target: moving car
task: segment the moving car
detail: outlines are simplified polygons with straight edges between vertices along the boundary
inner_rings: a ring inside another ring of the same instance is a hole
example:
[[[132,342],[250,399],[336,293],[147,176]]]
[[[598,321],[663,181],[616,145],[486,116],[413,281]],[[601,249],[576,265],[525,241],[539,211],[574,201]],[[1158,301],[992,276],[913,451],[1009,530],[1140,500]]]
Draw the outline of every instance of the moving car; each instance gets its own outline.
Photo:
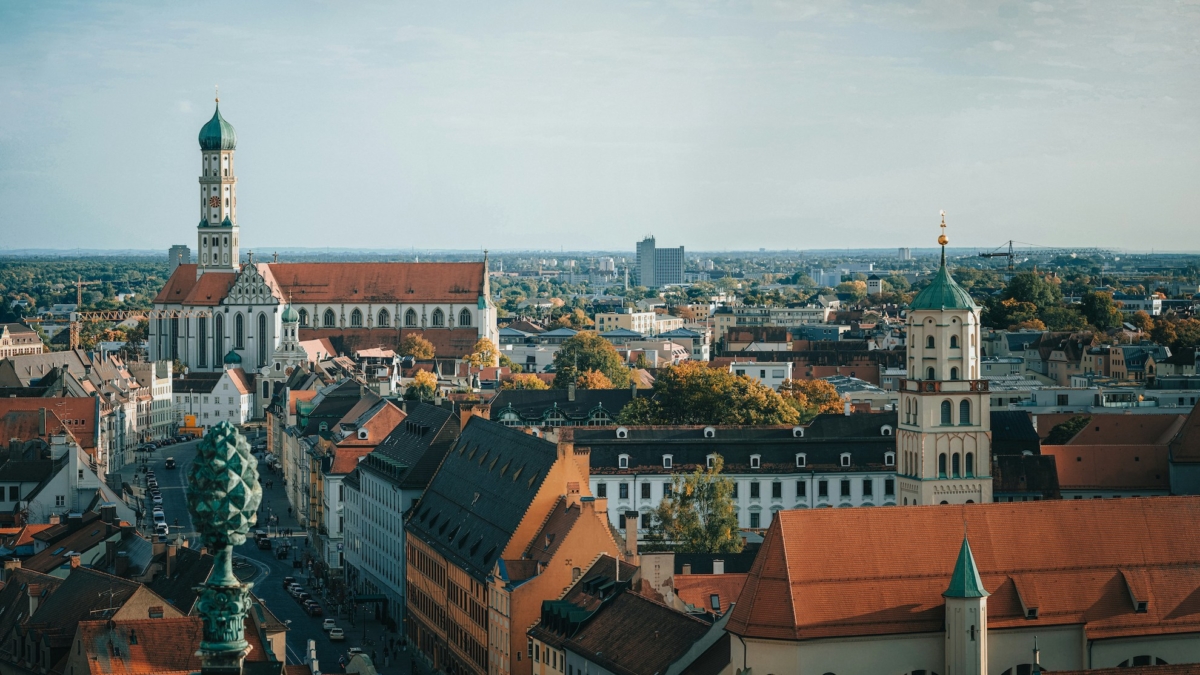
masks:
[[[314,617],[323,615],[323,611],[320,605],[316,601],[310,600],[305,603],[304,608],[309,615]]]
[[[165,535],[169,534],[169,529],[168,525],[164,522],[156,523],[155,530],[155,535]]]
[[[337,627],[335,619],[332,618],[328,618],[323,621],[322,626],[322,630],[328,631],[332,629]]]
[[[168,457],[164,463],[164,468],[168,470],[172,470],[177,468],[176,463],[173,457]]]
[[[329,632],[329,639],[332,641],[345,641],[345,635],[343,629],[339,627],[333,627]]]

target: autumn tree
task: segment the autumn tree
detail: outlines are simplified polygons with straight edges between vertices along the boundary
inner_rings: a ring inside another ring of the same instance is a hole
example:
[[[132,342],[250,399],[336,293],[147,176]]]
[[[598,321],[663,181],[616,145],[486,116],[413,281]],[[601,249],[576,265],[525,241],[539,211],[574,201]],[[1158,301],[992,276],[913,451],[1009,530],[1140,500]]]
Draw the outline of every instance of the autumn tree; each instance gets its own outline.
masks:
[[[805,425],[819,414],[826,413],[842,413],[844,409],[843,400],[832,383],[818,378],[812,380],[785,380],[780,389],[780,394],[786,402],[796,409],[800,416],[800,422]]]
[[[476,342],[472,349],[472,353],[466,357],[467,362],[472,366],[479,368],[491,367],[496,364],[498,351],[495,345],[490,339],[483,337]]]
[[[430,360],[434,358],[435,352],[434,345],[429,341],[420,335],[414,334],[410,334],[403,339],[400,345],[399,352],[402,356],[408,356],[418,360]]]
[[[629,403],[618,417],[622,424],[696,424],[751,425],[796,424],[800,418],[798,412],[773,390],[746,376],[737,376],[724,369],[712,368],[701,362],[686,361],[681,364],[660,369],[654,384],[652,398],[640,397]]]
[[[556,373],[555,387],[562,388],[578,380],[580,373],[593,370],[603,373],[615,388],[625,388],[629,386],[629,370],[613,345],[594,332],[580,332],[563,342],[559,350],[554,357],[554,364]]]
[[[1084,293],[1081,300],[1081,313],[1089,324],[1101,330],[1105,330],[1120,326],[1123,320],[1122,314],[1113,298],[1112,294],[1100,291]]]
[[[740,535],[733,496],[734,484],[732,479],[721,475],[724,460],[718,453],[710,467],[698,468],[691,474],[673,476],[670,490],[653,513],[647,545],[652,548],[662,547],[680,553],[739,553],[744,545]]]
[[[1139,310],[1134,312],[1129,321],[1134,327],[1143,332],[1148,332],[1154,327],[1154,321],[1148,313],[1143,310]]]
[[[1041,275],[1034,272],[1022,272],[1014,275],[1006,285],[1001,296],[1003,300],[1014,299],[1020,302],[1032,303],[1040,310],[1061,305],[1062,301],[1062,292],[1058,285],[1047,280]]]
[[[696,317],[695,311],[691,308],[684,305],[671,307],[671,314],[690,322],[695,321]]]
[[[982,320],[985,325],[995,328],[1008,329],[1018,324],[1036,319],[1038,312],[1038,308],[1034,303],[1010,299],[991,299],[985,303]]]
[[[601,372],[597,370],[589,370],[580,374],[576,381],[577,388],[582,389],[614,389],[611,380]]]
[[[526,390],[545,390],[550,388],[548,384],[534,374],[517,374],[502,383],[501,390],[508,390],[519,389]]]
[[[418,370],[414,375],[412,380],[405,389],[404,398],[408,400],[432,400],[437,393],[438,385],[436,376],[431,372],[424,370]]]
[[[518,373],[522,373],[524,370],[523,366],[514,362],[506,354],[501,353],[499,357],[499,366],[509,368],[510,372],[515,374]]]

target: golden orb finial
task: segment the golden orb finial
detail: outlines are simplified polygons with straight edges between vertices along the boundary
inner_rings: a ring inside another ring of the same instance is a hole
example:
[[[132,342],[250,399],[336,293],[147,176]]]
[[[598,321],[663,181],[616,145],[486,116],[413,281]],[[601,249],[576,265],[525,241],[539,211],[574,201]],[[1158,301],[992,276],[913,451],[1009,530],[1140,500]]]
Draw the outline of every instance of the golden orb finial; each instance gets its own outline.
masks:
[[[943,246],[947,245],[949,240],[945,233],[946,224],[945,221],[945,212],[943,209],[941,212],[941,224],[942,232],[938,238],[938,243]]]

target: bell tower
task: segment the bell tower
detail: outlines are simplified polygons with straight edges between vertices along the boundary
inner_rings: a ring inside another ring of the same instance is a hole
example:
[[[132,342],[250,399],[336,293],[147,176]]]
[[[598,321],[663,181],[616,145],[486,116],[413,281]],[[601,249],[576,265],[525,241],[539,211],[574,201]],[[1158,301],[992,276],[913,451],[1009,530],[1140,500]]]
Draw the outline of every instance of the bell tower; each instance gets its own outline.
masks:
[[[200,218],[197,235],[197,275],[209,272],[236,272],[239,268],[239,229],[237,225],[236,180],[234,162],[236,135],[234,129],[221,115],[217,96],[217,106],[213,116],[202,128],[198,138],[201,151],[200,198]]]
[[[943,211],[939,243],[942,247],[940,268],[931,283],[914,297],[907,314],[907,374],[902,382],[897,437],[897,497],[899,505],[983,503],[992,501],[990,410],[988,382],[980,378],[981,345],[980,334],[980,308],[948,272],[945,261],[946,227]]]
[[[987,592],[983,585],[968,542],[964,537],[948,589],[943,594],[945,605],[945,628],[946,632],[945,671],[946,675],[986,675],[988,662]]]

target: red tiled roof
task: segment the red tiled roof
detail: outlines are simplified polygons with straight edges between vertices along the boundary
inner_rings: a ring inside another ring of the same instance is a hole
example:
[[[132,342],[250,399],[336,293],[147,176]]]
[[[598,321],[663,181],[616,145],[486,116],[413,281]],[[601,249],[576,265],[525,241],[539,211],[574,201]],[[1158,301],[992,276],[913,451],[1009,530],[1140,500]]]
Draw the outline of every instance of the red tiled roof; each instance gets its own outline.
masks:
[[[300,328],[300,337],[303,344],[308,341],[321,339],[326,341],[334,349],[329,353],[335,356],[340,353],[350,353],[369,348],[384,348],[399,350],[401,342],[410,335],[419,335],[433,344],[437,358],[468,356],[478,339],[478,332],[475,327],[468,328],[431,328],[426,330],[386,328]],[[310,360],[314,356],[310,352]]]
[[[1172,461],[1186,463],[1200,462],[1200,405],[1196,405],[1191,411],[1176,436],[1169,444]]]
[[[1069,445],[1116,445],[1167,444],[1183,426],[1186,417],[1181,414],[1128,415],[1120,414],[1100,414],[1092,415],[1089,423],[1070,440]]]
[[[1084,488],[1170,490],[1168,452],[1166,445],[1078,445],[1073,443],[1065,446],[1045,445],[1041,446],[1041,454],[1055,457],[1060,489],[1077,489]]]
[[[387,262],[383,263],[273,263],[268,265],[282,292],[298,306],[308,303],[353,302],[395,303],[438,302],[475,305],[483,293],[484,267],[483,262],[451,263],[415,263]]]
[[[197,264],[181,264],[176,268],[153,302],[157,304],[172,304],[202,306],[217,306],[227,295],[239,275],[234,273],[220,272],[206,273],[197,278]]]
[[[1200,519],[1200,497],[1158,497],[1146,499],[1049,501],[876,509],[781,510],[771,525],[729,623],[729,631],[742,636],[793,640],[832,637],[942,631],[945,592],[955,563],[965,525],[985,588],[992,594],[987,606],[991,627],[1084,624],[1089,639],[1200,631],[1200,538],[1178,536],[1179,525]],[[1137,614],[1122,570],[1136,569],[1151,591],[1147,611]],[[1025,619],[1016,589],[1032,580],[1040,594],[1037,619]]]
[[[48,413],[52,412],[71,433],[82,448],[90,453],[94,453],[96,428],[97,400],[91,397],[56,397],[36,398],[15,397],[11,398],[0,398],[0,416],[14,410],[37,412],[41,408],[46,408]]]
[[[45,433],[40,433],[41,415],[38,410],[10,410],[0,414],[0,442],[6,442],[13,439],[24,441],[39,439],[48,440],[50,435],[71,432],[51,410],[46,409],[46,417]]]
[[[356,468],[359,461],[373,450],[374,445],[370,447],[340,447],[336,448],[333,461],[331,465],[330,473],[335,475],[348,474]]]
[[[297,390],[289,392],[289,412],[295,415],[297,401],[310,401],[315,398],[318,392],[317,390]]]
[[[202,623],[199,617],[170,618],[112,621],[107,620],[83,621],[78,624],[77,636],[86,652],[89,673],[100,675],[168,675],[199,672],[201,664],[196,654],[202,638]]]
[[[251,394],[255,392],[255,387],[251,380],[252,376],[247,374],[243,369],[238,368],[234,368],[228,371],[231,380],[241,395]]]
[[[679,598],[690,605],[708,611],[713,611],[711,596],[717,594],[720,606],[719,612],[723,613],[728,610],[731,604],[737,601],[747,579],[747,574],[730,573],[732,574],[675,574],[674,579],[674,587]]]

